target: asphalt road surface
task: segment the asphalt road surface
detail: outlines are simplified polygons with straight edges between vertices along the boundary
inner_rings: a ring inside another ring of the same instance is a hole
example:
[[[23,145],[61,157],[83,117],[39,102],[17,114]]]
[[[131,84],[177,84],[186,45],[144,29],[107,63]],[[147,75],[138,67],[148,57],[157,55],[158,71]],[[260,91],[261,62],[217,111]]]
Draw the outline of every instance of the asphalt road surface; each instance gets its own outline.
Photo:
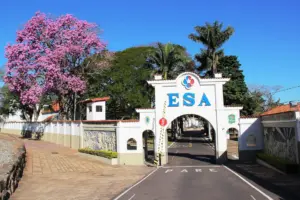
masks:
[[[158,168],[136,184],[115,198],[115,200],[219,200],[254,200],[279,199],[277,196],[261,188],[245,178],[241,176],[225,166],[221,165],[215,165],[214,154],[215,156],[214,144],[208,142],[207,138],[195,131],[190,131],[185,133],[183,137],[172,145],[169,149],[169,162],[167,165]]]

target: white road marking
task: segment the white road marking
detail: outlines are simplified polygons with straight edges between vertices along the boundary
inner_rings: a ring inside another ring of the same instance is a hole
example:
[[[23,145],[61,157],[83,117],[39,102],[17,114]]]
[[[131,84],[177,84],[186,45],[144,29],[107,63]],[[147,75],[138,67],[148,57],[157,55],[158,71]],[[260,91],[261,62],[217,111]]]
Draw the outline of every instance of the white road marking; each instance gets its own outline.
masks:
[[[251,195],[250,195],[253,200],[257,200]]]
[[[135,194],[133,194],[133,196],[127,200],[132,200],[134,198]]]
[[[214,169],[209,169],[210,172],[218,172]]]
[[[167,147],[169,148],[175,144],[175,142],[173,142]]]
[[[218,168],[222,166],[214,165],[216,166],[208,165],[200,165],[196,166],[197,165],[193,166],[164,166],[160,168],[167,168],[165,169],[172,168],[195,168],[204,167],[208,167],[213,168],[211,167]]]
[[[269,196],[253,185],[237,173],[232,170],[226,166],[224,165],[223,164],[224,169],[225,167],[226,169],[234,174],[246,183],[251,187],[257,191],[269,200],[274,200]]]
[[[186,169],[183,169],[179,172],[182,173],[187,173],[190,172]],[[196,167],[195,172],[199,173],[197,172],[203,172],[201,168],[197,168]],[[209,171],[213,173],[218,172],[216,169],[209,169]],[[168,169],[164,172],[166,173],[173,172],[173,169]]]
[[[119,199],[129,191],[141,183],[145,180],[150,176],[156,172],[159,168],[157,168],[149,174],[138,182],[126,190],[114,199],[114,200],[118,200]]]

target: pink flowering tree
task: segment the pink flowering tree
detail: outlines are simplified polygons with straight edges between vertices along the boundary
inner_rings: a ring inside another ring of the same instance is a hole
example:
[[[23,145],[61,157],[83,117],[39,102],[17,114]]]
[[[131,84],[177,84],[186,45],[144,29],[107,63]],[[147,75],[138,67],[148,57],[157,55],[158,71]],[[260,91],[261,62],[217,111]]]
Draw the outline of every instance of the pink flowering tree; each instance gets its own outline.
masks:
[[[16,44],[10,44],[6,46],[5,55],[8,61],[6,67],[6,72],[4,80],[8,86],[10,91],[18,95],[22,105],[26,105],[33,110],[36,115],[39,111],[43,98],[48,95],[56,96],[60,106],[62,119],[66,119],[66,107],[68,100],[74,93],[79,94],[83,93],[86,88],[86,83],[81,75],[74,72],[83,67],[82,62],[88,57],[96,53],[100,52],[105,48],[105,44],[101,41],[98,35],[98,29],[97,25],[80,20],[69,14],[54,19],[49,17],[42,13],[38,12],[26,23],[23,29],[17,32]],[[35,116],[33,120],[38,120]]]

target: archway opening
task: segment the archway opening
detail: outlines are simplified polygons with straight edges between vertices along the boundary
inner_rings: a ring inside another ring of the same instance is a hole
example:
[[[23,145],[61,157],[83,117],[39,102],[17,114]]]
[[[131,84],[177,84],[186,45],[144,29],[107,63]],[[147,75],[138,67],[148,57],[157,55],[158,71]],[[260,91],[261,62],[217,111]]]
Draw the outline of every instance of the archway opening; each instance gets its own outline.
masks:
[[[145,130],[143,133],[143,143],[144,155],[144,159],[146,163],[153,163],[155,158],[154,154],[155,144],[155,136],[153,132],[154,131],[149,130]]]
[[[127,140],[127,150],[137,150],[137,143],[135,139],[131,138]]]
[[[167,128],[169,148],[168,149],[168,165],[193,165],[214,164],[216,161],[215,139],[216,139],[215,131],[212,125],[209,121],[202,117],[198,115],[189,114],[187,115],[183,115],[176,118],[169,124]],[[172,145],[169,143],[172,142]]]
[[[238,142],[238,130],[235,128],[230,128],[226,131],[227,139],[227,156],[229,160],[237,160],[239,159]]]

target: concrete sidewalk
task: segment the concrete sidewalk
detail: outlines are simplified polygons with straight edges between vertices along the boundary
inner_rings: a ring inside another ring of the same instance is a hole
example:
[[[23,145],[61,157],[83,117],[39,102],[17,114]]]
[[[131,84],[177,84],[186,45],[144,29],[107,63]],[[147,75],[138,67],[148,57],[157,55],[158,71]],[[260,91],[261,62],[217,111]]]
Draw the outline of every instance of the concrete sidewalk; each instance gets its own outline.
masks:
[[[155,168],[151,168],[142,166],[112,166],[104,164],[97,160],[78,155],[77,151],[58,145],[47,142],[23,139],[27,152],[27,160],[26,167],[24,174],[16,191],[11,198],[13,200],[68,200],[88,200],[102,200],[111,199],[128,187],[132,185]]]

